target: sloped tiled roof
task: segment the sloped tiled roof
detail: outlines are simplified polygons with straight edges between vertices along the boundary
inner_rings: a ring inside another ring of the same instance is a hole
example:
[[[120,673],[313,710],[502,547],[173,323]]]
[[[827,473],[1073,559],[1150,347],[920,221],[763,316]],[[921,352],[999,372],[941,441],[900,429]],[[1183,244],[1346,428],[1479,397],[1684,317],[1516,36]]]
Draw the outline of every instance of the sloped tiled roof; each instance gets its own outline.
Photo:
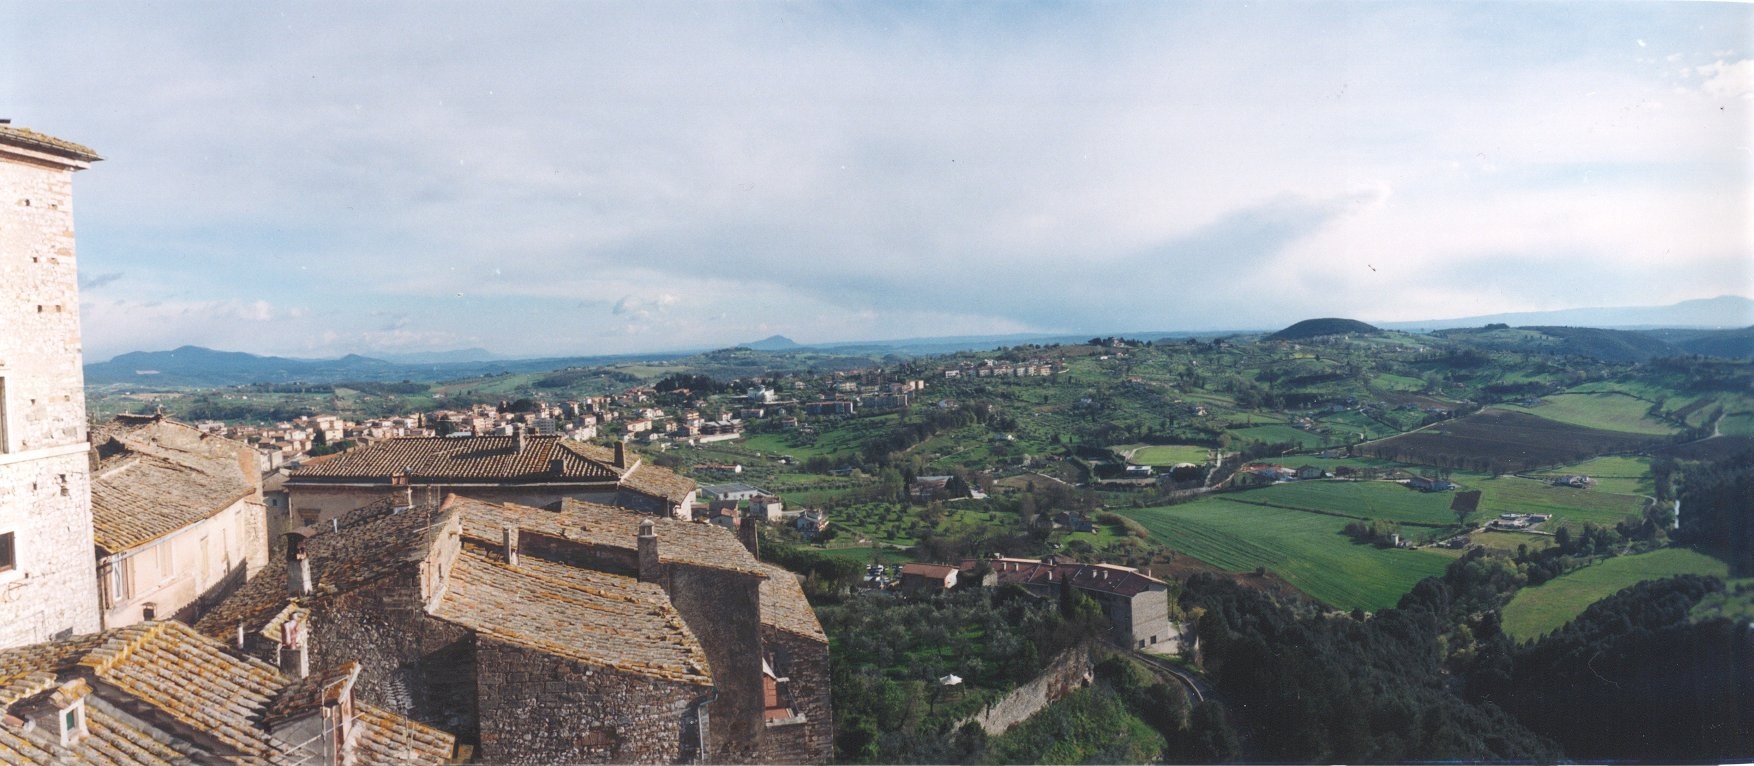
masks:
[[[363,522],[339,525],[339,533],[322,526],[306,543],[316,597],[346,592],[374,582],[425,555],[427,530],[441,522],[437,516],[419,508],[383,515],[368,515]],[[201,633],[220,638],[231,636],[241,622],[247,632],[257,632],[288,605],[285,566],[268,566],[201,618],[196,624]]]
[[[468,628],[482,636],[547,653],[636,674],[701,685],[712,684],[705,653],[659,585],[548,561],[529,555],[520,556],[517,567],[508,566],[502,552],[469,540],[460,552],[446,591],[434,615]]]
[[[827,638],[795,575],[782,567],[761,561],[758,565],[768,573],[768,579],[760,583],[761,619],[762,624],[825,643]]]
[[[311,674],[287,684],[265,709],[262,716],[263,723],[270,726],[316,712],[324,705],[334,703],[356,680],[362,667],[356,662],[350,661]]]
[[[157,417],[122,415],[92,433],[91,443],[100,460],[91,483],[92,537],[105,554],[117,553],[150,542],[209,517],[256,493],[255,457],[247,444],[207,434],[187,425]]]
[[[695,492],[697,488],[696,482],[664,468],[647,464],[639,464],[621,480],[623,486],[636,492],[654,497],[659,497],[674,503],[680,503],[686,500],[689,494]]]
[[[518,436],[475,436],[471,437],[406,437],[387,439],[338,454],[314,459],[292,472],[289,482],[336,480],[382,480],[406,472],[416,483],[429,480],[517,482],[607,482],[619,480],[625,471],[612,465],[613,455],[606,450],[556,436],[525,436],[523,450],[516,449]],[[560,470],[555,472],[552,460],[560,460]]]
[[[287,678],[269,664],[228,654],[222,645],[177,622],[148,622],[79,637],[0,652],[0,671],[7,679],[0,687],[10,692],[51,683],[59,676],[86,672],[101,683],[86,705],[88,736],[64,749],[44,731],[29,732],[0,723],[0,762],[25,764],[100,763],[159,763],[201,761],[204,753],[226,760],[277,763],[295,761],[299,744],[283,741],[267,730],[265,720],[270,704],[307,684]],[[438,764],[451,755],[453,739],[448,735],[360,705],[361,754],[385,754],[404,759]],[[110,715],[111,705],[129,710],[127,719]],[[200,742],[187,740],[187,731],[199,734]]]
[[[103,159],[88,147],[32,130],[7,124],[0,124],[0,143],[17,145],[44,152],[86,162],[98,161]]]
[[[454,507],[463,512],[463,530],[465,535],[491,545],[501,542],[503,527],[514,526],[584,545],[632,551],[637,551],[638,526],[647,519],[654,521],[660,560],[765,576],[766,572],[730,531],[720,526],[645,515],[624,509],[565,498],[557,511],[506,503],[494,503],[453,495],[446,504],[447,509]]]

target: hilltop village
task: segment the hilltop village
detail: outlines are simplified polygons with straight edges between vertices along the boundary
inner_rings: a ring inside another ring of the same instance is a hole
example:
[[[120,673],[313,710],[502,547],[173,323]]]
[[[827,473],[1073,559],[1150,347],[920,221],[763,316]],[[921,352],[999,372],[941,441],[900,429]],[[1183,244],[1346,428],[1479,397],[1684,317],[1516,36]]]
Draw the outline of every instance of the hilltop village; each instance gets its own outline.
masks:
[[[1744,330],[1657,335],[1587,328],[1496,326],[1412,334],[1339,319],[1310,320],[1269,335],[1106,337],[920,355],[740,347],[672,358],[394,382],[350,380],[159,386],[169,369],[92,387],[83,380],[70,180],[101,157],[79,144],[0,124],[0,185],[22,202],[0,208],[0,286],[0,632],[0,761],[26,763],[103,762],[859,763],[1714,759],[1754,750],[1742,711],[1754,710],[1748,450],[1754,447],[1754,372]]]

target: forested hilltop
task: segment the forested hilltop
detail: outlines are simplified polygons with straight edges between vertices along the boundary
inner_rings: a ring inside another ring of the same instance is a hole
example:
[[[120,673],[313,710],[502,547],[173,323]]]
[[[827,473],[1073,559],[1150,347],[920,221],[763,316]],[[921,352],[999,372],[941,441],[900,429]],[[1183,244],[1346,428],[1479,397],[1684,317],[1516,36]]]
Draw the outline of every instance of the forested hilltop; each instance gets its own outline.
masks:
[[[1646,334],[1584,328],[1491,326],[1420,334],[1317,319],[1285,334],[1136,339],[1117,336],[928,356],[846,356],[772,343],[681,357],[485,375],[438,382],[272,382],[213,389],[96,391],[92,412],[153,411],[266,433],[324,415],[347,421],[348,439],[395,420],[449,433],[472,428],[550,428],[594,441],[626,440],[647,459],[710,486],[745,485],[782,501],[784,512],[762,532],[762,557],[797,571],[831,641],[837,758],[845,762],[1325,762],[1631,760],[1657,762],[1754,759],[1754,635],[1754,467],[1754,360],[1680,352],[1678,344],[1733,345],[1738,333]],[[1174,652],[1115,646],[1103,626],[1115,607],[1002,583],[983,587],[975,573],[999,556],[1130,567],[1168,584],[1170,621],[1184,632]],[[972,723],[1085,645],[1094,649],[1090,679],[1002,733]],[[963,576],[943,592],[899,587],[903,563],[938,564]]]

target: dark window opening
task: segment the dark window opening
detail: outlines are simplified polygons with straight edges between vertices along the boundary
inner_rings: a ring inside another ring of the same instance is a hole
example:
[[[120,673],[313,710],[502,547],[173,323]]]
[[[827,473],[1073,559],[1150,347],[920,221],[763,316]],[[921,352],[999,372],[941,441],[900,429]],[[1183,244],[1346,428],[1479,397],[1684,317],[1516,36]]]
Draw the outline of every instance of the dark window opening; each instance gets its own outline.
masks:
[[[10,571],[16,568],[15,533],[11,532],[0,534],[0,572]]]

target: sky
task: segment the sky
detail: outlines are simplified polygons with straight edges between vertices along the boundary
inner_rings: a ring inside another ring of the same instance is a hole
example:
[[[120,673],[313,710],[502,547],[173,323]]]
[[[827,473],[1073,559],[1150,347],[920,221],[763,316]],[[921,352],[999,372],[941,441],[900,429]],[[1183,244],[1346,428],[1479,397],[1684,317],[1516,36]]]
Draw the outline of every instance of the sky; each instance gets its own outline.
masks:
[[[1400,321],[1575,307],[1653,305],[1754,290],[1754,5],[1656,2],[922,3],[242,3],[0,3],[0,118],[90,146],[106,159],[74,179],[86,357],[189,345],[303,357],[481,348],[508,355],[605,354],[730,346],[779,333],[803,343],[981,334],[1272,328],[1317,315]]]

